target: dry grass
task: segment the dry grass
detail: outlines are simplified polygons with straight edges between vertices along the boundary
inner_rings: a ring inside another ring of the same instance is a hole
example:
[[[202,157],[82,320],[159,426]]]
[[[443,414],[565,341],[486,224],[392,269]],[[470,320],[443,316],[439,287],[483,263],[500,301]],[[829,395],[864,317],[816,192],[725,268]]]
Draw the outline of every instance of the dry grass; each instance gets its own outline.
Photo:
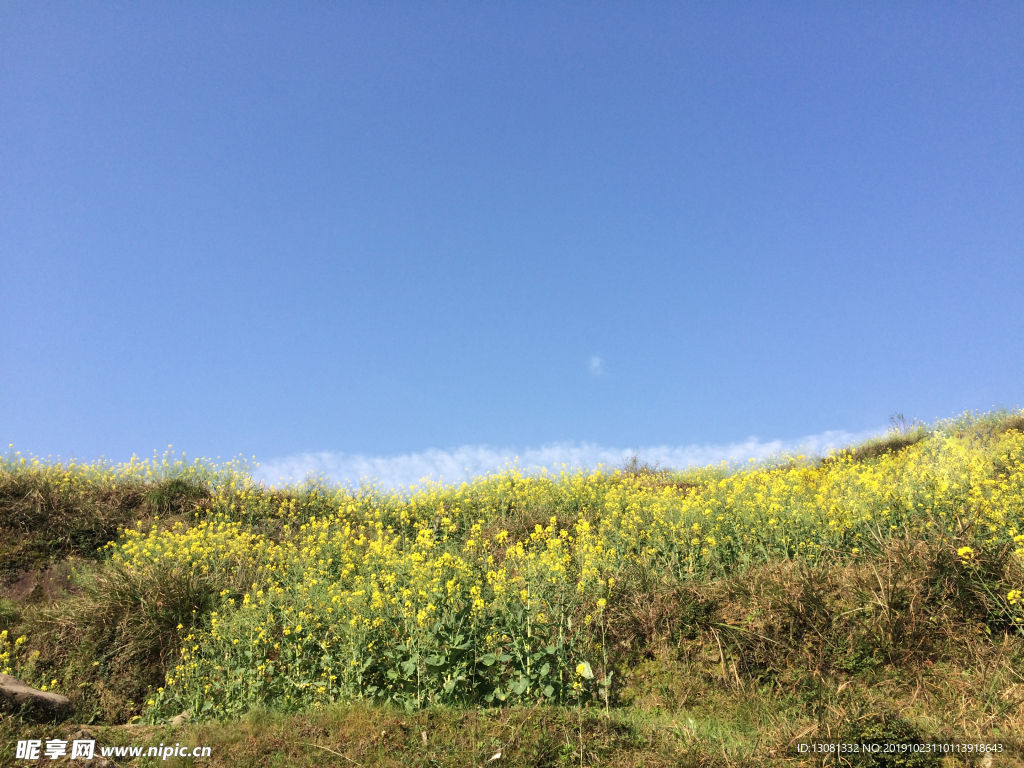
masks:
[[[10,472],[5,468],[0,471],[0,591],[26,572],[46,570],[50,564],[71,556],[94,558],[104,545],[116,538],[120,529],[133,525],[140,520],[149,521],[155,516],[184,518],[209,497],[209,490],[200,485],[176,478],[150,484],[134,481],[106,484],[69,482],[57,473]]]

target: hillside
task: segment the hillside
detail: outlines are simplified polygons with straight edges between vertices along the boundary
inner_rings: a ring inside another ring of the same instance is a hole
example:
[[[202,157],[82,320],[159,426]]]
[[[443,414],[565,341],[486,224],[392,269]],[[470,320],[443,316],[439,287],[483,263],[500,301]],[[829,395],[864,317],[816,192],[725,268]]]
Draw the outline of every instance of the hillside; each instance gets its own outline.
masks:
[[[334,487],[319,481],[273,490],[252,483],[243,464],[222,465],[167,457],[115,466],[48,463],[11,454],[0,466],[0,671],[71,698],[75,714],[65,723],[38,724],[12,710],[3,715],[0,764],[13,763],[16,739],[66,737],[86,723],[102,744],[192,743],[212,746],[211,759],[170,758],[166,765],[729,765],[821,764],[805,745],[827,743],[1001,744],[996,755],[849,754],[852,765],[1024,764],[1024,412],[999,412],[926,426],[901,423],[883,437],[826,457],[781,456],[763,464],[673,471],[632,464],[594,473],[526,474],[513,470],[458,485],[402,492]],[[189,723],[170,725],[183,712]]]

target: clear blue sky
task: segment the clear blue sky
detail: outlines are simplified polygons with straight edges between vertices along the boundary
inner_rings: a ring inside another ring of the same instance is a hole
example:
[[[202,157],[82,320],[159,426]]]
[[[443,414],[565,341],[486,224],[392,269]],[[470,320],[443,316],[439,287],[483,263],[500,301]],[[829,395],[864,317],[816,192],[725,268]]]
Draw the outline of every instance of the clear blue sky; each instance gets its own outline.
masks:
[[[755,435],[770,439],[875,427],[895,411],[926,420],[1024,402],[1024,3],[1000,3],[245,3],[16,2],[0,4],[0,435],[22,452],[119,460],[172,445],[193,455],[279,457],[320,450],[380,456],[477,445],[535,447],[558,441],[615,446],[725,444]]]

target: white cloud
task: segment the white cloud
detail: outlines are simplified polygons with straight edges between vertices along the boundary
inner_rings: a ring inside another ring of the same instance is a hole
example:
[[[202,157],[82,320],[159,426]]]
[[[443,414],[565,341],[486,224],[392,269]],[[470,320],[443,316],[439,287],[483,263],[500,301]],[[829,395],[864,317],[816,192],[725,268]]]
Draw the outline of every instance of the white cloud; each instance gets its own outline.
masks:
[[[597,377],[601,377],[605,375],[604,361],[600,356],[594,355],[590,357],[588,366],[591,375]]]
[[[553,443],[520,451],[496,448],[484,445],[459,447],[451,450],[434,449],[395,456],[370,456],[332,452],[305,453],[262,463],[253,473],[254,479],[271,484],[301,481],[311,474],[324,476],[332,481],[356,486],[365,481],[377,482],[390,489],[413,486],[428,481],[450,484],[503,469],[512,463],[524,470],[579,468],[595,469],[600,465],[617,466],[636,453],[641,460],[661,467],[678,469],[728,462],[742,462],[750,459],[761,460],[778,453],[826,454],[828,450],[858,442],[885,431],[881,428],[857,433],[832,431],[788,441],[779,440],[765,441],[752,437],[743,442],[721,445],[654,446],[626,449],[601,446],[593,443]]]

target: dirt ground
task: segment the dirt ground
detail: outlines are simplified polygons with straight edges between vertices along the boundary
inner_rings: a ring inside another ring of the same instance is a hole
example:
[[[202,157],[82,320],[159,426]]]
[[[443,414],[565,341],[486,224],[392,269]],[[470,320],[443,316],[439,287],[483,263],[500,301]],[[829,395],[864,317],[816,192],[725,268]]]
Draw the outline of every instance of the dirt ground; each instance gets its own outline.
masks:
[[[9,583],[0,587],[0,597],[19,603],[41,602],[54,599],[66,593],[77,594],[80,590],[71,580],[74,563],[69,560],[51,566],[43,570],[32,570],[21,573]]]

